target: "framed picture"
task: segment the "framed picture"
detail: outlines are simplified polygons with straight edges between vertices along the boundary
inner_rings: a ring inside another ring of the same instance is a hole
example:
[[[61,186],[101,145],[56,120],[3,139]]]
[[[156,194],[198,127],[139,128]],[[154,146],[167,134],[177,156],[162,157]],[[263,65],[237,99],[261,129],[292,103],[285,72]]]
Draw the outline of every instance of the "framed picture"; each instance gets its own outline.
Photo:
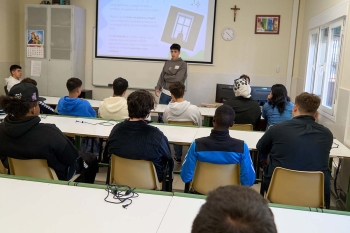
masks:
[[[279,34],[280,24],[280,15],[256,15],[255,26],[255,34],[271,34],[276,35],[274,34]]]
[[[44,31],[42,30],[27,30],[27,45],[43,45],[44,43]]]

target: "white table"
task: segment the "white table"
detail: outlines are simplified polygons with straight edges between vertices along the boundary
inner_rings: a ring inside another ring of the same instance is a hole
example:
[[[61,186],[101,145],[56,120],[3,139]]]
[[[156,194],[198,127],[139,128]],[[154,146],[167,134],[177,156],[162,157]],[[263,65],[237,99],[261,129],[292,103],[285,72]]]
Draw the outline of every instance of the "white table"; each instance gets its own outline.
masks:
[[[256,145],[259,139],[263,136],[264,132],[256,131],[245,131],[233,130],[229,130],[229,133],[231,137],[245,141],[247,144],[249,149],[251,150],[256,149]],[[206,127],[204,128],[199,128],[196,135],[195,134],[195,139],[208,136],[210,135],[212,128],[208,128]]]
[[[213,117],[215,113],[216,108],[199,107],[198,106],[199,112],[200,110],[202,116],[211,117]],[[156,108],[150,112],[154,113],[163,113],[168,105],[162,104],[157,104]]]
[[[104,202],[107,192],[103,189],[87,188],[35,182],[0,178],[0,185],[1,189],[0,198],[0,220],[1,232],[12,233],[24,232],[28,233],[65,232],[83,232],[90,233],[117,232],[146,232],[153,233],[157,231],[162,220],[171,201],[172,196],[144,194],[140,193],[138,198],[133,199],[133,204],[126,209],[119,205]]]
[[[43,115],[40,123],[51,123],[56,125],[63,133],[70,134],[74,134],[80,136],[102,137],[107,138],[117,121],[110,121],[114,124],[110,126],[98,125],[91,125],[102,122],[106,122],[106,120],[101,120],[94,118],[84,118],[66,117],[50,115]],[[184,143],[190,145],[195,139],[208,136],[210,135],[212,128],[205,127],[201,128],[195,127],[187,127],[162,124],[152,124],[161,130],[171,143]],[[247,143],[249,149],[252,150],[256,149],[256,144],[262,136],[264,132],[256,131],[247,131],[229,130],[230,136],[238,139],[243,140]],[[337,148],[332,148],[330,154],[331,157],[350,157],[350,150],[335,138],[334,142],[340,146]],[[93,124],[81,123],[76,121],[83,121]],[[332,147],[336,147],[334,143]]]
[[[309,232],[326,233],[331,232],[344,233],[348,233],[350,228],[350,216],[311,212],[288,209],[277,208],[271,207],[272,212],[274,213],[276,225],[279,233],[297,233]],[[173,233],[184,232],[182,233],[190,232],[193,221],[199,211],[201,206],[205,203],[205,200],[199,199],[180,197],[174,196],[158,231],[160,233]],[[176,224],[174,223],[174,219],[176,219]]]
[[[59,100],[61,97],[42,96],[40,96],[46,99],[44,102],[49,105],[56,105],[58,104]],[[96,100],[88,99],[84,99],[86,100],[90,103],[93,108],[99,108],[99,106],[101,102],[101,100]]]

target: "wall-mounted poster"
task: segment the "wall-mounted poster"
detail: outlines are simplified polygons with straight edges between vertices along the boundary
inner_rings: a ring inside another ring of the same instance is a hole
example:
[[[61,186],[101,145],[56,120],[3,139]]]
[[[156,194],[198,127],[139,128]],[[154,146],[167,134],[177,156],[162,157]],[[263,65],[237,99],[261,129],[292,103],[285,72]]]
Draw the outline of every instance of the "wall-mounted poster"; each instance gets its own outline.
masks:
[[[280,15],[256,15],[255,26],[255,34],[279,34],[280,22]]]
[[[27,30],[27,45],[43,45],[44,43],[44,30]]]

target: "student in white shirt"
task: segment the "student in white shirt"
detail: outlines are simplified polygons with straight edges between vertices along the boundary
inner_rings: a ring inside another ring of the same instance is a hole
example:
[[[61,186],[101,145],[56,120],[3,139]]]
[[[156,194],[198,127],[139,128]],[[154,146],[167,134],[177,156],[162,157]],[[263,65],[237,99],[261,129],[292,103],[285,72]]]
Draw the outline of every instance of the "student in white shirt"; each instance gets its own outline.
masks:
[[[5,78],[5,82],[7,86],[7,91],[9,92],[12,87],[17,84],[21,82],[22,69],[21,66],[17,65],[13,65],[10,67],[10,71],[11,75],[9,78]]]
[[[108,98],[105,98],[100,104],[98,113],[99,117],[108,119],[121,120],[129,118],[128,111],[127,102],[125,98],[124,97],[126,93],[126,91],[128,87],[128,81],[125,79],[120,77],[116,79],[115,79],[113,83],[113,96]]]
[[[185,85],[180,82],[175,82],[169,86],[169,88],[171,95],[171,101],[167,107],[164,111],[163,116],[163,121],[166,123],[170,121],[191,121],[198,126],[202,126],[202,117],[200,111],[196,105],[192,105],[184,99]],[[174,145],[175,154],[175,158],[174,158],[176,162],[181,163],[182,151],[182,146],[178,145]]]

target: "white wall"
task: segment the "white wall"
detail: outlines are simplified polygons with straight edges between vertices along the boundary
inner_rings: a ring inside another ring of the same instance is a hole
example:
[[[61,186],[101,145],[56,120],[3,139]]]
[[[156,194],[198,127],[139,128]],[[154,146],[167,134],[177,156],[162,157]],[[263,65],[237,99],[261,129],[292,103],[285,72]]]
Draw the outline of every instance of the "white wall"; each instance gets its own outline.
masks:
[[[196,65],[189,66],[189,71],[193,73],[193,78],[189,77],[188,82],[188,86],[187,99],[196,104],[203,102],[214,102],[216,83],[227,83],[231,84],[233,80],[243,73],[250,75],[252,79],[252,85],[259,85],[270,86],[276,83],[286,84],[287,62],[290,37],[290,32],[293,4],[293,0],[248,0],[217,0],[216,28],[214,50],[214,65],[210,66]],[[112,92],[109,88],[94,87],[92,84],[92,31],[95,26],[96,10],[96,0],[71,0],[71,4],[86,9],[86,66],[85,89],[93,89],[93,97],[96,99],[102,99],[109,96]],[[256,14],[281,14],[281,20],[280,35],[254,35],[255,17]],[[220,35],[221,31],[225,27],[233,27],[236,33],[236,38],[230,42],[226,42],[222,40]],[[237,14],[237,20],[233,23],[233,11],[229,9],[235,5],[235,4],[242,9]],[[115,67],[110,69],[110,76],[118,77],[118,71]],[[31,3],[31,0],[19,0],[23,3]],[[276,66],[280,66],[280,72],[276,74]],[[23,52],[20,59],[24,59]]]
[[[300,8],[298,32],[296,48],[295,63],[293,73],[293,92],[292,97],[304,91],[304,87],[305,77],[307,60],[308,42],[309,31],[308,26],[310,19],[335,5],[343,1],[344,0],[301,0]],[[345,36],[344,40],[345,42],[343,49],[343,55],[341,59],[342,66],[340,72],[340,78],[339,87],[337,91],[338,95],[335,114],[336,116],[335,122],[323,116],[319,116],[319,122],[329,128],[337,139],[343,142],[346,133],[349,129],[346,130],[346,122],[349,122],[348,116],[350,91],[350,66],[346,65],[350,63],[350,50],[349,35],[350,25],[348,22],[345,28]]]
[[[19,16],[19,0],[2,0],[0,10],[0,26],[2,37],[0,45],[0,95],[5,94],[4,88],[5,84],[4,78],[10,77],[10,73],[9,69],[12,64],[18,64],[20,59],[19,56],[19,32],[18,28],[19,22],[18,18]]]

